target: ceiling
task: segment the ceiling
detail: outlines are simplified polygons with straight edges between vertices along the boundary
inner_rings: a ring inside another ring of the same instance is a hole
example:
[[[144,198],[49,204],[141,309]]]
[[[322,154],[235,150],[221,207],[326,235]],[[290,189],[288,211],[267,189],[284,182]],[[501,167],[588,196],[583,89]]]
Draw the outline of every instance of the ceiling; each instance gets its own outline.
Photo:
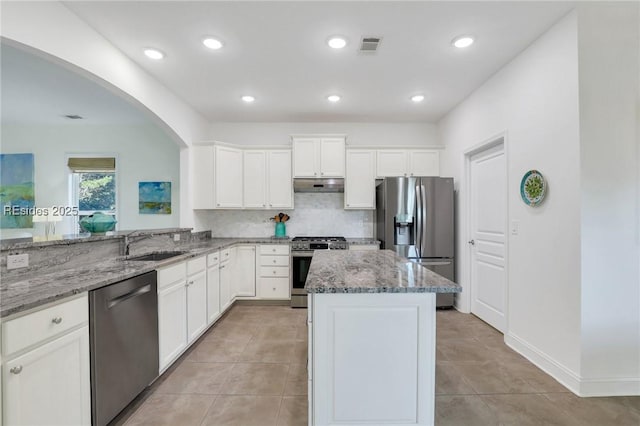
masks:
[[[211,122],[436,122],[570,10],[573,4],[564,2],[446,2],[300,1],[296,2],[138,1],[70,1],[63,4]],[[361,36],[379,36],[383,39],[377,52],[371,55],[357,53]],[[474,35],[476,42],[468,49],[456,49],[451,44],[452,38],[462,34]],[[216,52],[205,48],[200,41],[207,35],[218,36],[226,45]],[[346,36],[349,44],[342,50],[329,49],[326,42],[330,35]],[[162,61],[153,61],[142,54],[145,47],[157,47],[167,55]],[[416,105],[408,99],[415,94],[425,94],[425,101]],[[239,99],[246,94],[256,96],[256,102],[247,105]],[[70,80],[67,95],[83,95]],[[340,94],[341,101],[332,105],[326,98],[331,94]],[[5,78],[5,60],[3,56],[3,93]]]

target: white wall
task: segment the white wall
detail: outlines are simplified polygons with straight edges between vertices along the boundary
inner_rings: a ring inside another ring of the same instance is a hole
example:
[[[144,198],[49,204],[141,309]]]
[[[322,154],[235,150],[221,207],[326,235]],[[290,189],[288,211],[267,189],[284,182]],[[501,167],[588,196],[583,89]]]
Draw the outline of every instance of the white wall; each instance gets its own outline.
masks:
[[[60,2],[27,2],[14,1],[2,3],[0,34],[5,38],[33,48],[50,55],[61,64],[82,73],[112,91],[149,111],[149,116],[173,138],[179,146],[188,146],[194,142],[206,139],[209,123],[198,113],[141,68],[86,23],[80,19]],[[194,222],[193,215],[190,205],[188,186],[190,164],[188,155],[182,155],[180,165],[183,178],[183,188],[180,208],[181,226],[192,226]]]
[[[290,145],[292,134],[347,134],[347,146],[415,146],[428,147],[439,146],[437,128],[434,124],[422,123],[212,123],[210,130],[210,139],[228,143],[244,145]]]
[[[2,153],[34,153],[35,173],[35,203],[37,207],[48,207],[56,205],[68,206],[69,202],[68,182],[69,170],[66,163],[66,153],[115,154],[117,158],[118,224],[116,229],[143,229],[173,227],[179,226],[180,192],[179,147],[164,132],[153,125],[107,126],[73,125],[54,126],[16,125],[3,125],[1,130],[2,146]],[[139,215],[138,210],[138,181],[172,181],[172,215]],[[57,225],[57,233],[71,233],[71,220],[65,226]],[[8,238],[17,231],[3,230],[3,237]],[[36,229],[36,235],[42,234],[42,229]]]
[[[623,4],[607,3],[578,9],[580,101],[581,220],[582,282],[582,362],[583,394],[596,395],[608,386],[612,393],[627,394],[640,392],[640,276],[638,270],[638,137],[637,133],[640,35],[637,3]],[[627,383],[627,389],[616,386],[619,382]]]
[[[441,171],[443,175],[454,177],[458,191],[460,224],[466,223],[464,199],[467,189],[464,184],[464,151],[501,133],[506,132],[508,172],[508,219],[520,221],[519,236],[508,235],[508,336],[519,343],[519,350],[527,349],[527,355],[536,361],[547,360],[546,369],[575,389],[580,370],[580,190],[578,111],[577,17],[572,13],[559,22],[452,111],[439,124],[441,139],[446,148],[441,155]],[[544,204],[537,208],[528,207],[520,200],[519,185],[522,177],[529,169],[537,169],[546,176],[550,189]],[[464,312],[469,310],[470,293],[466,263],[468,256],[466,229],[462,226],[457,235],[458,276],[464,289],[459,306]]]
[[[360,237],[373,237],[373,210],[344,210],[344,193],[294,193],[294,210],[281,210],[291,216],[291,220],[286,223],[287,233],[290,237],[301,236],[339,236],[359,238]],[[202,211],[198,213],[206,229],[211,229],[213,237],[266,237],[274,235],[274,223],[268,219],[281,211],[215,210],[217,211]]]

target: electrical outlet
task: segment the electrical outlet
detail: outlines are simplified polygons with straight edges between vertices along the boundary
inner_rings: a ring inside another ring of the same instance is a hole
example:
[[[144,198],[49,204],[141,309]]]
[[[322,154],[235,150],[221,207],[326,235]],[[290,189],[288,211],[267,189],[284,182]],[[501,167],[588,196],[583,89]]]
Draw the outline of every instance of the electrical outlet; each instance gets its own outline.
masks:
[[[7,268],[8,270],[12,269],[25,268],[29,266],[29,254],[21,254],[17,255],[7,255]]]
[[[180,235],[181,234],[177,233],[173,235],[173,241],[176,242],[180,241]]]
[[[514,235],[518,235],[519,233],[519,220],[512,220],[511,225],[511,234]]]

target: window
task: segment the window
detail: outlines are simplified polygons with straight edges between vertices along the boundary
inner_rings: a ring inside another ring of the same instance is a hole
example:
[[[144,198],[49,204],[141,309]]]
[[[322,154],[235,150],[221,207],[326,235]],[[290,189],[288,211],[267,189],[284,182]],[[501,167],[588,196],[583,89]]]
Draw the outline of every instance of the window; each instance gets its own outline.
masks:
[[[71,205],[78,208],[79,212],[74,225],[76,232],[80,232],[78,223],[81,219],[98,211],[116,217],[116,178],[115,157],[102,157],[86,158],[70,157],[67,162],[71,173],[70,182],[70,190]]]

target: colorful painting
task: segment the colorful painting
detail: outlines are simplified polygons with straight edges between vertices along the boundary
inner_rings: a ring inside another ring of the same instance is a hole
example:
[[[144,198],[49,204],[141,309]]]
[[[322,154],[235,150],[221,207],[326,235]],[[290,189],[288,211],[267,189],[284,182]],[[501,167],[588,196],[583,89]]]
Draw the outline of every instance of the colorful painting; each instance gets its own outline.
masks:
[[[171,214],[171,182],[139,182],[139,214]]]
[[[34,192],[34,154],[0,154],[0,207],[2,211],[0,218],[0,228],[33,228]]]

